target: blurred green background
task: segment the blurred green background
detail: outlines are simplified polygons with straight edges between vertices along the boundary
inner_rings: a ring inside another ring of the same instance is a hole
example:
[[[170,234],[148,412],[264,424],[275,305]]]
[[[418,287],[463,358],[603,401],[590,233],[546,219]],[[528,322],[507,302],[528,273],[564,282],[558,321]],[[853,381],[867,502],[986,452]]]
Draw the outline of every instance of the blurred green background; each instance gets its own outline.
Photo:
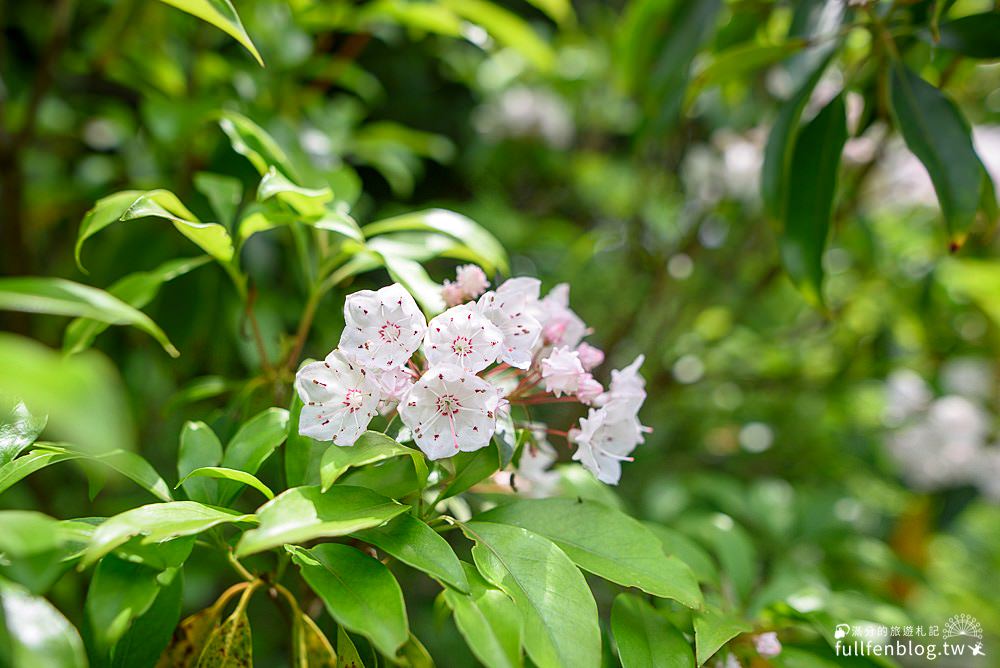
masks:
[[[520,0],[373,1],[241,0],[235,5],[266,66],[219,29],[162,3],[145,0],[55,0],[0,7],[0,161],[3,274],[59,276],[100,287],[196,250],[159,220],[111,227],[83,249],[84,275],[72,259],[78,225],[95,200],[122,189],[169,188],[203,220],[217,220],[204,174],[223,175],[251,195],[260,177],[219,128],[218,110],[239,111],[272,134],[311,186],[329,185],[361,223],[436,205],[462,212],[492,232],[511,253],[511,273],[571,284],[571,305],[595,329],[592,339],[618,368],[644,352],[649,395],[642,421],[654,428],[614,492],[634,515],[689,534],[706,546],[749,616],[783,629],[821,599],[831,621],[936,624],[964,612],[983,623],[993,652],[1000,647],[1000,606],[995,585],[1000,559],[1000,446],[996,445],[1000,284],[992,229],[978,229],[954,256],[929,177],[895,132],[881,77],[885,56],[863,17],[870,8],[895,26],[909,64],[945,90],[972,124],[977,152],[996,180],[1000,173],[1000,68],[921,39],[919,27],[936,10],[947,20],[994,9],[993,2],[881,2],[847,10],[834,26],[796,41],[808,3],[741,0],[687,2]],[[150,337],[131,328],[111,328],[94,342],[121,373],[138,450],[173,482],[178,433],[185,420],[206,420],[225,439],[242,419],[287,397],[287,389],[264,384],[245,313],[224,272],[211,264],[166,283],[146,310],[183,354],[172,360]],[[769,129],[813,57],[833,41],[840,49],[806,105],[807,117],[844,89],[849,123],[828,243],[822,255],[824,304],[810,303],[789,279],[760,197],[760,173]],[[289,351],[305,298],[292,236],[278,228],[252,237],[242,251],[265,348],[274,359]],[[113,476],[91,501],[79,467],[68,465],[44,470],[2,495],[3,508],[36,508],[56,517],[110,515],[151,499]],[[442,665],[469,665],[472,660],[448,622],[435,621],[431,581],[415,577],[403,582],[414,630]],[[339,339],[343,294],[388,283],[385,272],[373,272],[326,295],[302,356],[322,357]],[[222,565],[195,559],[186,567],[185,613],[209,604],[229,582]],[[66,320],[3,312],[4,329],[60,348]],[[254,623],[258,665],[284,665],[284,630]],[[86,583],[72,573],[60,580],[50,598],[77,623]],[[435,281],[451,277],[456,261],[438,258],[427,266]],[[561,429],[579,415],[554,413],[550,425]]]

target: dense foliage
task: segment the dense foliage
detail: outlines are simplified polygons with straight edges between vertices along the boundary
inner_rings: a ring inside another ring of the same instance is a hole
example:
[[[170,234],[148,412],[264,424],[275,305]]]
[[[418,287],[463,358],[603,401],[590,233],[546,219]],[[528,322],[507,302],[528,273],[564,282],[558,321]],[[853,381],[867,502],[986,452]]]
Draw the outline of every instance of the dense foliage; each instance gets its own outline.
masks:
[[[632,0],[612,3],[593,0],[55,0],[0,9],[0,317],[0,666],[460,666],[839,665],[843,629],[889,628],[915,639],[953,618],[979,631],[988,656],[1000,646],[1000,610],[992,583],[1000,564],[1000,449],[996,436],[1000,264],[993,258],[1000,151],[1000,10],[988,0]],[[885,657],[852,657],[852,665],[894,664]]]

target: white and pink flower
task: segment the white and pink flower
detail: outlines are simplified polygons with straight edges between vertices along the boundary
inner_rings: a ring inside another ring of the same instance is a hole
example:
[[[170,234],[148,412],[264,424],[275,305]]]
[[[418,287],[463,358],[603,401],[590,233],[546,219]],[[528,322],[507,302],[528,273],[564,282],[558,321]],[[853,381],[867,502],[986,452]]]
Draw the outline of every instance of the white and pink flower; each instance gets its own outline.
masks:
[[[370,372],[351,362],[340,350],[334,350],[321,362],[310,363],[301,368],[296,376],[295,387],[303,404],[299,424],[299,433],[321,441],[332,441],[339,446],[351,446],[366,428],[374,415],[382,395]]]
[[[531,313],[533,306],[538,300],[540,282],[536,279],[522,277],[507,280],[494,291],[485,293],[479,300],[477,305],[480,313],[494,324],[502,334],[502,345],[498,360],[520,369],[527,369],[531,365],[532,355],[541,334],[541,325]]]
[[[577,392],[581,378],[585,375],[585,373],[577,352],[565,347],[556,347],[549,356],[542,361],[542,377],[547,392],[552,392],[557,398],[563,394],[573,394]]]
[[[499,328],[481,314],[474,304],[467,304],[451,308],[432,319],[428,325],[424,348],[424,353],[431,366],[442,364],[453,364],[473,373],[483,370],[500,356],[503,336]]]
[[[413,298],[402,286],[396,283],[376,291],[364,290],[349,295],[345,301],[344,312],[345,324],[339,347],[346,355],[360,365],[375,369],[390,369],[404,367],[418,348],[426,332],[426,320]]]

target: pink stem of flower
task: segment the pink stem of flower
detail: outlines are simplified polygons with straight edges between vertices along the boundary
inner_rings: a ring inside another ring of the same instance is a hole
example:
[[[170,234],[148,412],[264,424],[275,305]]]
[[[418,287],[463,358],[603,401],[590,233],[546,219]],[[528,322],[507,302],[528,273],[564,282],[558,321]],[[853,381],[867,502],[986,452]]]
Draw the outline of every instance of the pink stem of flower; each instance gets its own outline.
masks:
[[[484,375],[487,377],[491,377],[498,374],[512,367],[507,363],[502,363],[489,371]]]

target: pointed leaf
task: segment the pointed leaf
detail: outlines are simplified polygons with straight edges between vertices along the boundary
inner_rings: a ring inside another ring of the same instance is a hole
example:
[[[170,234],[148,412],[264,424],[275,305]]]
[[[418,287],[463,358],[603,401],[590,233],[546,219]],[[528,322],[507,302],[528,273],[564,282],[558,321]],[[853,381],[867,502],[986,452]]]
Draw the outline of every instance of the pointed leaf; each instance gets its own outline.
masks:
[[[1000,42],[996,39],[1000,31],[1000,12],[994,11],[964,16],[940,25],[939,30],[939,39],[935,41],[929,32],[921,35],[927,42],[969,57],[981,59],[1000,59]],[[939,3],[942,7],[945,3]]]
[[[318,486],[292,488],[281,494],[258,509],[259,528],[244,533],[237,546],[237,556],[244,556],[290,543],[302,543],[316,538],[343,536],[363,529],[379,526],[409,508],[364,488],[338,485],[323,493]]]
[[[740,634],[751,631],[753,627],[734,616],[728,615],[712,607],[702,612],[695,614],[693,620],[698,665],[702,665],[726,643]]]
[[[612,606],[611,625],[623,668],[695,668],[695,658],[691,647],[681,632],[674,627],[663,614],[647,602],[634,595],[623,593],[616,597]]]
[[[189,499],[203,503],[216,503],[219,497],[218,486],[214,480],[195,479],[187,480],[188,475],[197,468],[217,466],[222,462],[223,448],[213,430],[203,422],[187,422],[181,430],[178,458],[178,473]]]
[[[195,16],[217,27],[232,37],[248,50],[257,62],[263,67],[264,63],[257,49],[251,40],[230,0],[160,0],[163,2]]]
[[[331,445],[324,451],[320,466],[321,479],[324,491],[333,485],[348,469],[378,462],[392,457],[403,456],[411,457],[416,474],[420,480],[426,481],[428,474],[427,466],[423,454],[416,450],[404,446],[381,432],[365,431],[352,446],[346,447]]]
[[[409,632],[402,592],[391,572],[379,561],[349,546],[335,543],[325,543],[308,550],[299,547],[289,546],[293,561],[298,565],[303,577],[312,589],[323,601],[331,615],[341,625],[370,639],[375,647],[386,656],[392,657],[400,646],[407,641]]]
[[[8,416],[0,426],[0,467],[12,460],[35,441],[44,429],[47,423],[47,415],[33,415],[28,409],[23,401],[19,401],[11,410]]]
[[[511,598],[498,589],[491,587],[471,565],[461,562],[471,589],[468,595],[448,588],[443,592],[445,601],[453,612],[456,625],[476,658],[489,668],[518,668],[522,665],[521,648],[521,616]]]
[[[252,652],[253,648],[250,623],[244,607],[240,606],[226,621],[212,632],[208,639],[196,665],[200,668],[252,668],[253,664]]]
[[[194,614],[184,619],[175,629],[170,643],[165,649],[156,665],[157,668],[189,668],[196,664],[204,649],[206,643],[216,625],[220,612],[215,606]]]
[[[353,642],[345,630],[343,626],[338,626],[337,649],[337,668],[364,668],[364,664]]]
[[[263,177],[273,165],[290,179],[297,180],[298,176],[287,155],[274,139],[258,125],[243,115],[232,111],[220,112],[219,124],[224,133],[228,136],[233,150],[247,158]]]
[[[462,525],[463,532],[476,543],[472,551],[477,568],[484,578],[507,593],[514,601],[524,620],[524,645],[530,658],[541,668],[568,666],[583,668],[599,666],[601,661],[601,640],[596,604],[583,576],[568,557],[553,543],[539,535],[517,527],[486,522],[472,522]]]
[[[236,214],[243,197],[243,185],[240,179],[231,176],[206,172],[199,172],[194,175],[193,180],[196,189],[207,198],[214,213],[222,223],[231,227],[235,219]]]
[[[258,471],[262,463],[267,460],[286,438],[288,426],[288,411],[282,408],[272,407],[259,413],[243,424],[227,445],[222,462],[222,467],[243,471],[252,475]],[[241,484],[234,482],[219,483],[220,504],[227,505],[239,494]]]
[[[402,514],[382,526],[355,532],[354,537],[376,546],[400,561],[464,592],[468,591],[468,582],[460,562],[448,542],[439,534],[422,521],[408,514]]]
[[[500,455],[496,443],[492,442],[487,447],[471,452],[459,453],[452,458],[456,471],[455,476],[447,486],[438,500],[446,499],[461,493],[495,473],[500,467]]]

